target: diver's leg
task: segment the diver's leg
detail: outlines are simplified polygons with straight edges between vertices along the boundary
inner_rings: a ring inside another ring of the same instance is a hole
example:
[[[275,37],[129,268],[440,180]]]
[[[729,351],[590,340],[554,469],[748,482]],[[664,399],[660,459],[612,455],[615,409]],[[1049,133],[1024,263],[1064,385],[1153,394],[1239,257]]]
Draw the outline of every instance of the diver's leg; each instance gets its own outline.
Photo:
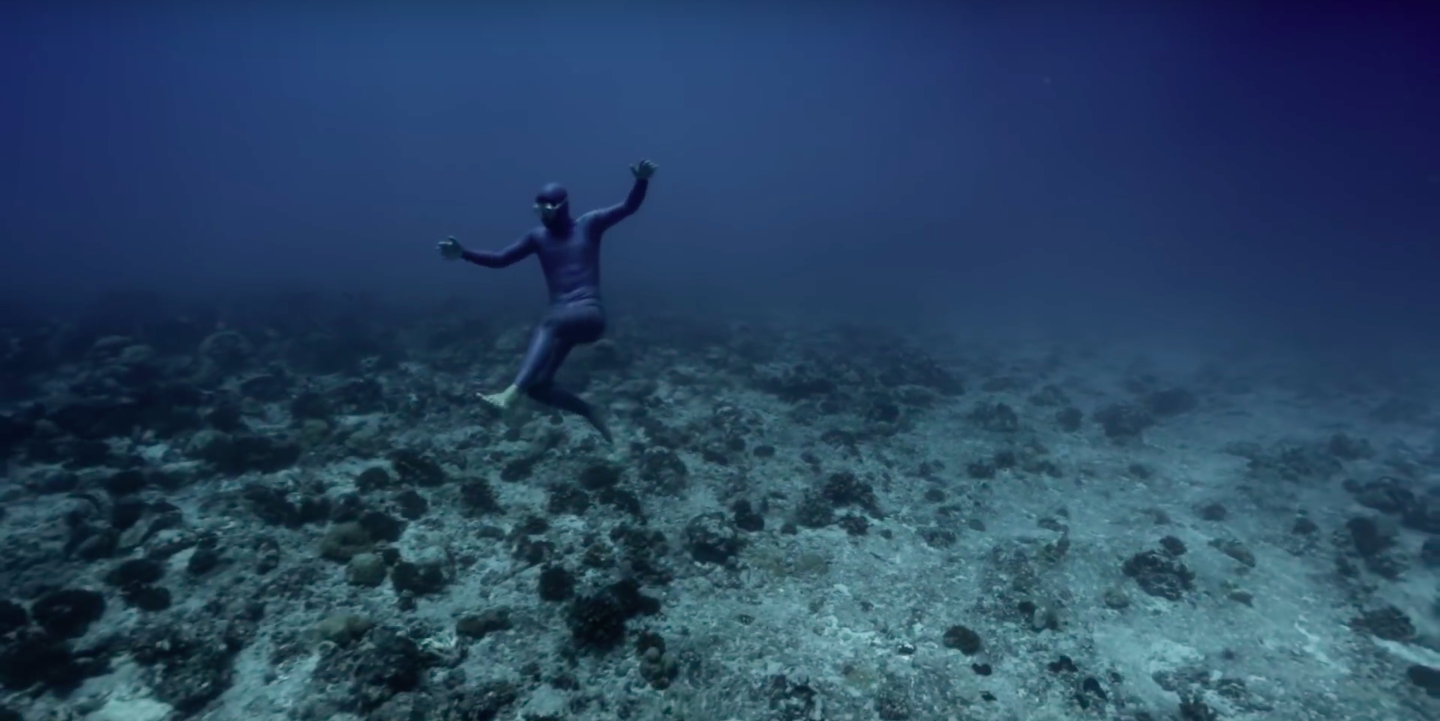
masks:
[[[520,372],[512,385],[490,402],[502,408],[508,407],[519,392],[524,392],[536,401],[559,410],[579,415],[588,422],[610,443],[613,439],[603,415],[578,396],[554,386],[553,378],[575,345],[595,342],[603,333],[605,325],[603,313],[598,308],[586,306],[562,310],[547,318],[537,330]]]
[[[614,442],[603,413],[575,394],[560,388],[553,382],[554,373],[575,345],[564,340],[556,342],[556,350],[551,356],[552,362],[544,381],[530,386],[525,389],[528,396],[538,402],[563,411],[573,413],[583,418],[603,436],[607,443]]]
[[[527,393],[532,399],[549,406],[578,415],[591,424],[608,443],[613,442],[613,437],[602,415],[588,403],[576,395],[559,388],[548,382],[527,388]]]
[[[518,397],[521,391],[537,383],[546,382],[548,378],[547,371],[553,375],[553,369],[557,364],[552,359],[559,351],[562,358],[564,354],[568,354],[568,347],[561,350],[556,346],[569,346],[556,341],[555,325],[549,318],[539,324],[535,330],[514,382],[501,392],[492,394],[481,394],[481,399],[501,410],[507,410]]]
[[[544,363],[536,367],[534,373],[520,387],[526,390],[532,387],[551,384],[557,372],[572,350],[575,344],[562,334],[558,332],[552,339],[549,350],[544,359]]]
[[[536,339],[533,343],[514,385],[521,390],[550,383],[574,346],[591,343],[598,339],[604,330],[604,315],[598,308],[589,304],[559,309],[551,313],[537,330]]]

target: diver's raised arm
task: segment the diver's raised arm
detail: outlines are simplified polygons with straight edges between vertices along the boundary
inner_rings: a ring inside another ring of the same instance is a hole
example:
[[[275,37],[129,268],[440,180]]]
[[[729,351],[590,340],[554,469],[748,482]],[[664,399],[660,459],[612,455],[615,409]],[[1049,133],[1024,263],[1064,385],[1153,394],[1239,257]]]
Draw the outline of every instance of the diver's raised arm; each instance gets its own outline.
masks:
[[[614,225],[633,214],[642,206],[647,193],[649,180],[657,168],[656,164],[648,160],[642,160],[630,167],[634,182],[625,200],[618,204],[594,211],[594,221],[602,231]]]

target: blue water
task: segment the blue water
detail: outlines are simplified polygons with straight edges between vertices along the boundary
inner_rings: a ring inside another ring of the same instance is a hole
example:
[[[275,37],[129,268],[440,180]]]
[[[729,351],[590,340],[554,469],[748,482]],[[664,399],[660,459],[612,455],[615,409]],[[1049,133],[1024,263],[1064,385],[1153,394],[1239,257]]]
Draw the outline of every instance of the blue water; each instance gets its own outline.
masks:
[[[549,2],[497,7],[12,2],[0,17],[0,718],[343,719],[1424,719],[1440,715],[1440,333],[1440,53],[1434,16],[1412,8],[1006,7],[912,2],[699,6]],[[497,271],[437,257],[441,239],[496,251],[535,226],[534,195],[545,182],[564,183],[577,213],[622,201],[640,158],[659,164],[643,207],[604,237],[605,340],[575,349],[555,380],[605,413],[613,444],[578,417],[524,400],[502,413],[479,399],[512,381],[547,296],[534,259]]]

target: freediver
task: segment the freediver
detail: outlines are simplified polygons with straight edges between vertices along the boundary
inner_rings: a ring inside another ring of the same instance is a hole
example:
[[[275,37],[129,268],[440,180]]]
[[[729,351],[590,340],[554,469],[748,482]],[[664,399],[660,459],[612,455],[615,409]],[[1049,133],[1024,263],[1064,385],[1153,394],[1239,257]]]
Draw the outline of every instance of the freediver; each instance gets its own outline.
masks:
[[[533,254],[539,257],[549,296],[549,310],[536,328],[516,378],[506,389],[494,394],[478,394],[481,399],[502,411],[509,409],[522,392],[540,403],[583,417],[610,443],[612,436],[602,414],[578,396],[555,386],[554,375],[574,346],[597,342],[604,335],[606,319],[599,289],[600,278],[599,263],[600,243],[606,231],[638,210],[646,197],[649,181],[658,167],[647,159],[630,166],[634,182],[624,202],[572,218],[567,191],[557,183],[546,184],[536,196],[534,208],[542,223],[500,251],[477,251],[464,248],[453,236],[439,243],[439,252],[445,260],[462,259],[487,268],[505,268]]]

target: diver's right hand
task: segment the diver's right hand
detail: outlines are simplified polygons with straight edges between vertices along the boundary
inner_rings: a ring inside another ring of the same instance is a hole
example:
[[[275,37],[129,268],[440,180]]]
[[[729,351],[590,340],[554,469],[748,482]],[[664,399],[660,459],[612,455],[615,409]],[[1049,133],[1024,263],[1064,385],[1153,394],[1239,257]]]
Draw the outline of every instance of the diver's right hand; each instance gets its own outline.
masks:
[[[454,260],[459,259],[463,255],[464,249],[462,245],[452,236],[438,243],[438,248],[441,255],[445,260]]]

